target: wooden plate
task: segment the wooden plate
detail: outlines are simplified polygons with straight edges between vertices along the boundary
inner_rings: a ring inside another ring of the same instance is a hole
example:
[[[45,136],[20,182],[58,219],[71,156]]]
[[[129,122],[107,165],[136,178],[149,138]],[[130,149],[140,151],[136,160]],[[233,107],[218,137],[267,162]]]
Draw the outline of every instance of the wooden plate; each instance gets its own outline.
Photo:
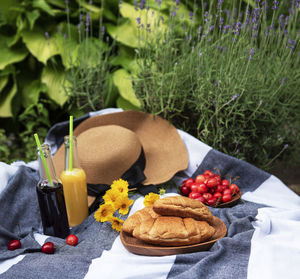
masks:
[[[231,207],[237,204],[240,199],[242,195],[242,192],[240,191],[235,195],[233,196],[231,201],[225,203],[221,203],[221,204],[215,206],[207,205],[208,206],[214,207],[216,208],[220,208]]]
[[[149,244],[138,239],[123,231],[121,231],[120,236],[122,242],[126,249],[131,252],[135,254],[150,256],[162,256],[189,253],[208,250],[216,241],[222,238],[226,235],[227,231],[226,226],[223,221],[218,218],[214,216],[213,223],[211,224],[216,230],[215,234],[211,238],[209,241],[204,242],[197,244],[181,246],[175,246],[169,247]]]

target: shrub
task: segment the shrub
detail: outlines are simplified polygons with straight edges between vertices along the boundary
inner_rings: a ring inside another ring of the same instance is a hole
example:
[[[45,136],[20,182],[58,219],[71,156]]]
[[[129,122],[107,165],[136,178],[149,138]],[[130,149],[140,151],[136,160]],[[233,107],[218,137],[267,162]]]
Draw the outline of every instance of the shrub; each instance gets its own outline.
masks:
[[[222,8],[222,1],[218,1],[217,6],[210,5],[205,11],[196,6],[189,13],[189,18],[181,16],[178,10],[180,0],[175,2],[170,11],[170,17],[168,21],[169,31],[156,37],[155,48],[146,36],[140,37],[144,47],[138,48],[137,55],[140,69],[134,80],[134,88],[144,110],[167,119],[177,127],[186,131],[218,150],[249,162],[267,170],[273,162],[285,155],[290,157],[294,155],[294,161],[299,159],[300,105],[299,91],[300,83],[299,20],[299,1],[293,1],[288,13],[282,14],[277,1],[269,2],[269,7],[257,0],[254,8],[247,6],[245,10],[237,1],[233,1],[230,10]],[[149,33],[165,20],[161,18],[156,24],[151,26],[146,22],[140,22],[139,28],[148,28]]]

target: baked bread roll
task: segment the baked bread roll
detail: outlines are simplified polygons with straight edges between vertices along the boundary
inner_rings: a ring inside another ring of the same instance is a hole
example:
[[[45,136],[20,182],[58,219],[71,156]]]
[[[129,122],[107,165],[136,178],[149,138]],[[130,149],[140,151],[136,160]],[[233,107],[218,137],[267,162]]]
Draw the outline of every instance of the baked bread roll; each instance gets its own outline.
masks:
[[[164,216],[160,216],[155,219],[150,218],[141,223],[134,228],[133,233],[134,237],[148,243],[164,246],[174,246],[189,245],[198,243],[206,241],[212,237],[216,230],[205,221],[197,221],[192,218],[168,217]]]
[[[123,224],[123,231],[128,232],[126,233],[132,234],[133,231],[136,226],[145,221],[149,219],[157,218],[160,215],[153,211],[153,206],[148,206],[136,212],[128,218],[127,218]]]
[[[211,223],[213,219],[213,216],[208,207],[201,202],[187,197],[181,196],[174,196],[170,197],[166,197],[155,201],[153,206],[153,210],[158,214],[165,216],[174,216],[186,218],[194,218],[195,220],[204,221]]]

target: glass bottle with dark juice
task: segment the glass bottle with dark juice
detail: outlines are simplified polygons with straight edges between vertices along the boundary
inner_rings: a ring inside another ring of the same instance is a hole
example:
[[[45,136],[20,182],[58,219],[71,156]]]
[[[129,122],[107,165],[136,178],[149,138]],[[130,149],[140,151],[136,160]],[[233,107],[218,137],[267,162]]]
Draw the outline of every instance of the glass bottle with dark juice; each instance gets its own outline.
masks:
[[[54,167],[52,161],[49,145],[43,143],[42,150],[47,166],[48,170],[47,174],[40,155],[40,149],[38,152],[39,163],[40,173],[40,180],[36,188],[44,234],[57,237],[64,238],[69,235],[70,232],[65,202],[62,185],[59,179],[56,177]]]

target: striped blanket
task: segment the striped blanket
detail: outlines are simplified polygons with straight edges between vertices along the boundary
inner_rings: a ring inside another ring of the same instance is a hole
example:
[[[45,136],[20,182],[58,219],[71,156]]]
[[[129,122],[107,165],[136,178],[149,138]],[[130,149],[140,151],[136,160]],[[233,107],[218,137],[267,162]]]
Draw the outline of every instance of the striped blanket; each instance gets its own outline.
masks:
[[[237,183],[243,192],[242,199],[233,208],[211,208],[212,213],[223,221],[227,228],[227,236],[217,241],[208,251],[159,257],[135,255],[127,251],[121,242],[119,234],[107,223],[96,222],[92,214],[80,225],[72,229],[72,233],[79,237],[79,243],[76,247],[65,245],[63,239],[43,235],[35,189],[38,179],[37,162],[28,163],[16,162],[10,165],[0,162],[0,278],[102,278],[213,278],[247,278],[251,279],[264,278],[281,278],[298,279],[300,272],[300,198],[277,178],[245,162],[229,156],[215,150],[185,132],[177,130],[186,146],[189,154],[189,164],[187,170],[172,179],[178,185],[188,177],[193,177],[207,169],[219,168],[224,173],[229,173],[240,178]],[[53,126],[46,138],[54,153],[62,142],[62,136],[67,133],[68,123],[64,122]],[[32,251],[47,241],[52,241],[58,249],[50,255]],[[143,207],[143,196],[135,193],[135,201],[130,210],[129,216]],[[7,248],[8,241],[20,237],[22,248],[10,252]],[[79,124],[82,120],[100,113],[112,113],[120,110],[110,109],[95,113],[91,113],[77,120],[74,124]],[[177,195],[177,188],[169,187],[166,195]]]

